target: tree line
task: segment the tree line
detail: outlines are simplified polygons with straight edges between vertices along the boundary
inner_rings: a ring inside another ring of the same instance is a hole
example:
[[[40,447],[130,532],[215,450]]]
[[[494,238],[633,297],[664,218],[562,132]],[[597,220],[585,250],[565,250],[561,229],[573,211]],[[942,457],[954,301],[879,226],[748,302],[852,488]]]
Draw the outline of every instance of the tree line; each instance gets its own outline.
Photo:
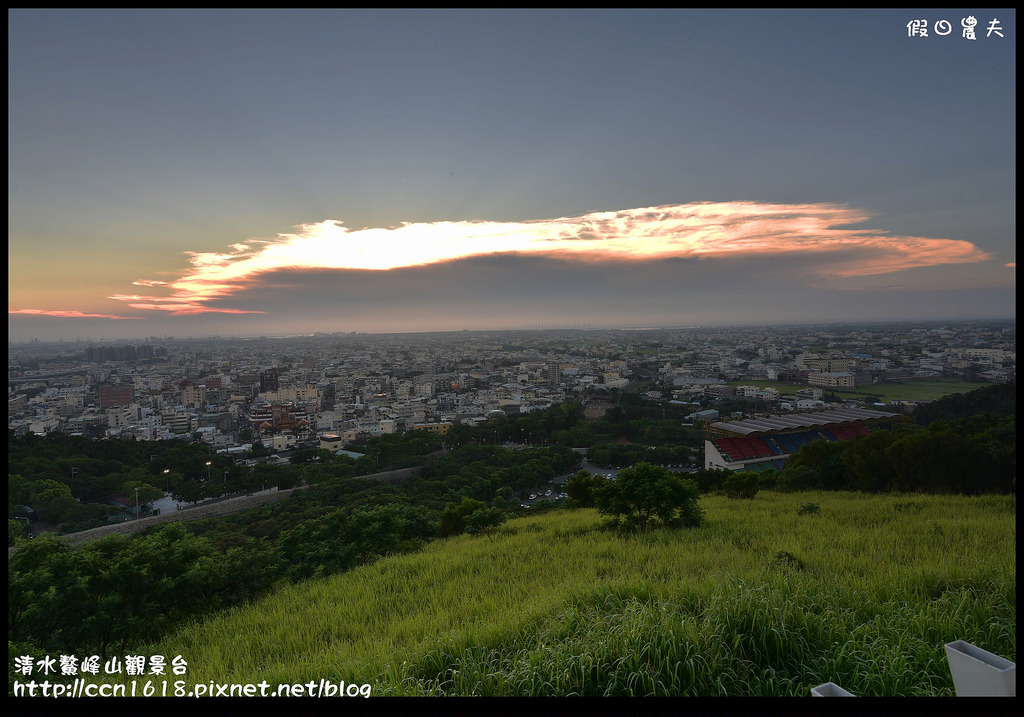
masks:
[[[117,535],[72,547],[51,536],[22,542],[9,561],[9,641],[20,654],[54,653],[107,655],[134,649],[191,619],[259,597],[276,585],[329,575],[372,562],[383,556],[418,550],[427,542],[441,536],[463,532],[487,532],[513,511],[520,511],[517,494],[579,467],[582,455],[564,448],[514,450],[488,445],[474,445],[441,454],[422,456],[437,447],[433,439],[410,433],[367,444],[364,449],[379,450],[385,461],[405,460],[416,454],[425,467],[401,485],[362,479],[354,473],[372,466],[363,458],[317,456],[320,460],[265,469],[311,486],[285,499],[240,513],[211,519],[161,525],[130,536]],[[454,528],[443,525],[446,511],[467,501],[479,515],[462,515]],[[128,475],[147,470],[148,455],[139,467],[124,466]],[[18,482],[17,492],[27,485],[46,485],[44,480]],[[71,490],[66,482],[55,481],[63,491]]]
[[[791,457],[777,476],[777,488],[781,490],[850,490],[876,493],[889,492],[904,492],[973,494],[1015,492],[1015,417],[983,413],[952,422],[934,421],[925,426],[912,425],[855,437],[852,441],[832,442],[819,441],[804,445]]]

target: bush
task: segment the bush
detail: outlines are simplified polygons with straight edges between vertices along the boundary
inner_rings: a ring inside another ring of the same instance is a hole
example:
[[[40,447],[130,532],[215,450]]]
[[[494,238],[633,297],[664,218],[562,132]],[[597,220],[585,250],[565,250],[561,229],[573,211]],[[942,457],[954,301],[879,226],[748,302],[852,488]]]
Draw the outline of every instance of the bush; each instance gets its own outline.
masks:
[[[721,490],[724,482],[732,473],[725,469],[701,469],[690,475],[697,482],[701,492],[706,493],[712,493]]]
[[[770,565],[779,569],[801,571],[805,569],[805,563],[798,557],[787,551],[779,551],[774,554]]]
[[[729,498],[736,499],[744,498],[749,499],[754,498],[759,489],[759,482],[757,474],[747,471],[734,473],[725,480],[722,487]]]
[[[798,515],[809,515],[818,513],[821,507],[817,504],[812,502],[808,502],[800,505],[798,511]]]
[[[776,488],[778,479],[778,471],[774,470],[766,470],[757,474],[758,480],[758,485],[760,490],[773,490]]]
[[[818,488],[820,483],[820,477],[817,471],[807,466],[792,466],[788,464],[779,474],[777,482],[777,489],[781,492],[793,492],[811,490]]]

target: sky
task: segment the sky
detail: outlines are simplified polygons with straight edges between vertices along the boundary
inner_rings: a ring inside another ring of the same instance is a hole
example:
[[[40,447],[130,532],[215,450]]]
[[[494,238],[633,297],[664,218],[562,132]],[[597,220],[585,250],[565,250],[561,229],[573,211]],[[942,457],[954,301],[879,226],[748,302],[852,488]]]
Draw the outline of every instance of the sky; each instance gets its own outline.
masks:
[[[248,336],[324,332],[404,332],[570,325],[596,328],[1014,318],[1015,256],[1015,11],[970,9],[920,10],[9,10],[9,340],[117,341],[150,336]]]

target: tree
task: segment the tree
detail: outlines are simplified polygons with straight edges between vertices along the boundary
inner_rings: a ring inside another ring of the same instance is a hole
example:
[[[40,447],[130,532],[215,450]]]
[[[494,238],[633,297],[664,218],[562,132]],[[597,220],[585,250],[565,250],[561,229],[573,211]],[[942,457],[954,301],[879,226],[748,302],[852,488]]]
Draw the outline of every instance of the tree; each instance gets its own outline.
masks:
[[[361,565],[367,563],[378,557],[401,551],[404,545],[429,538],[434,528],[424,509],[398,503],[392,503],[352,511],[345,521],[344,528],[345,537],[356,548],[356,558]]]
[[[449,503],[443,511],[438,532],[440,538],[460,534],[466,530],[466,518],[477,511],[488,508],[486,503],[465,496],[459,504]]]
[[[307,448],[300,449],[295,449],[290,453],[289,460],[292,465],[306,464],[312,462],[317,456],[317,449]]]
[[[707,493],[711,493],[721,490],[725,480],[732,474],[728,469],[706,469],[702,468],[692,473],[692,479],[696,481],[701,491]]]
[[[998,472],[985,434],[970,434],[963,422],[955,426],[941,422],[933,422],[927,428],[914,431],[891,444],[884,452],[894,470],[893,488],[900,491],[912,491],[974,494],[986,492],[996,492],[1009,486],[999,486]]]
[[[581,470],[566,480],[566,491],[570,497],[574,499],[581,507],[594,507],[594,491],[599,489],[607,483],[607,479],[596,475],[591,475],[587,470]]]
[[[698,505],[700,490],[695,481],[682,479],[664,468],[643,462],[618,472],[616,479],[596,491],[594,497],[596,506],[602,513],[625,518],[627,524],[634,524],[641,530],[645,530],[654,518],[669,526],[697,527],[703,522],[703,512]]]
[[[163,491],[145,482],[134,480],[130,480],[125,482],[122,489],[126,497],[131,501],[133,505],[137,502],[139,508],[154,501],[161,499],[164,495]]]
[[[51,479],[43,479],[32,482],[29,487],[29,494],[30,506],[47,517],[52,523],[59,523],[63,521],[68,513],[77,505],[69,487],[65,484]]]
[[[733,474],[726,479],[723,484],[723,488],[729,498],[737,499],[742,498],[754,498],[759,489],[759,479],[756,473],[748,471],[740,471]]]
[[[31,533],[31,529],[29,523],[26,518],[22,520],[16,519],[9,519],[9,546],[13,546],[18,539],[26,539]]]
[[[780,492],[791,492],[813,490],[820,487],[820,476],[816,470],[806,465],[792,465],[787,464],[779,474],[776,486]]]
[[[842,460],[842,455],[848,443],[844,441],[831,442],[820,440],[816,440],[801,446],[798,451],[789,458],[786,463],[786,468],[793,468],[805,466],[814,470],[817,474],[816,483],[814,487],[829,490],[840,490],[846,485],[845,467]]]
[[[847,442],[841,455],[847,481],[844,487],[849,490],[869,492],[883,492],[893,488],[894,471],[885,450],[897,439],[908,433],[904,431],[879,431],[866,435],[858,436]]]
[[[467,533],[474,535],[482,533],[491,538],[491,532],[508,519],[508,514],[502,510],[495,508],[483,508],[475,511],[466,517],[465,522],[465,529]]]
[[[511,486],[503,485],[496,490],[495,499],[502,498],[507,504],[513,501],[515,497],[515,493]]]

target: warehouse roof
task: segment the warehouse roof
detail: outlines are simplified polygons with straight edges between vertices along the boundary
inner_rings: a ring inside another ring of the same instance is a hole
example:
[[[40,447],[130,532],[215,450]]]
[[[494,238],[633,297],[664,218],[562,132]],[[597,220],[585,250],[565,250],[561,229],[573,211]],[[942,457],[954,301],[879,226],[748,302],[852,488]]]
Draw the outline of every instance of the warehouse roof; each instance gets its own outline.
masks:
[[[710,424],[711,429],[740,435],[804,429],[819,426],[892,417],[899,414],[869,409],[851,407],[822,412],[799,413],[725,422],[715,422]]]

